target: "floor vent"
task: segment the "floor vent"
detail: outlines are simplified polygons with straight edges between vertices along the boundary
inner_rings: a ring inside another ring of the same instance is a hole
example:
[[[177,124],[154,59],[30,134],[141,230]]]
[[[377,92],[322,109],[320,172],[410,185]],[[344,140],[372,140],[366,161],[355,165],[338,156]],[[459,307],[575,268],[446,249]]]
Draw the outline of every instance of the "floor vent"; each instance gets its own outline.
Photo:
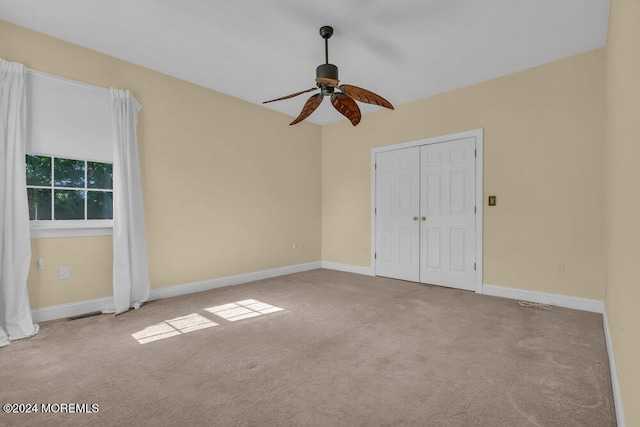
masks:
[[[552,309],[552,305],[528,301],[521,300],[517,303],[521,306],[526,307],[537,308],[545,310],[550,310]]]
[[[93,311],[95,312],[91,312],[78,315],[69,317],[67,319],[70,321],[84,318],[101,315],[103,313],[99,311]]]

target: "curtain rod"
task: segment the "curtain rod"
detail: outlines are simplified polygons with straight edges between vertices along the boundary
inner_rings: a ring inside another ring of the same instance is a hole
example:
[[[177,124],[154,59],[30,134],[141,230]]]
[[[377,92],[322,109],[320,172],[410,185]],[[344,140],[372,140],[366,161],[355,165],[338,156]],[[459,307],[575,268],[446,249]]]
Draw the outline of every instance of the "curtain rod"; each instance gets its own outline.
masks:
[[[57,80],[74,85],[81,87],[91,89],[103,93],[108,94],[110,93],[110,89],[71,79],[31,69],[27,67],[27,72],[33,75],[39,76],[52,79]]]

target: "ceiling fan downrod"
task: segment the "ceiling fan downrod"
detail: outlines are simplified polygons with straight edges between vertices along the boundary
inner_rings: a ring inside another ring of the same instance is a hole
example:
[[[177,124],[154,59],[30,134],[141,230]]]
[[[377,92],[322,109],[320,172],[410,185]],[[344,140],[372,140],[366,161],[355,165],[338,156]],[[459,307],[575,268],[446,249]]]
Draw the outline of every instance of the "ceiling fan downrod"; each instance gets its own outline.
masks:
[[[325,63],[328,64],[328,39],[332,37],[333,32],[333,28],[330,26],[324,26],[320,28],[319,32],[321,36],[325,41]]]

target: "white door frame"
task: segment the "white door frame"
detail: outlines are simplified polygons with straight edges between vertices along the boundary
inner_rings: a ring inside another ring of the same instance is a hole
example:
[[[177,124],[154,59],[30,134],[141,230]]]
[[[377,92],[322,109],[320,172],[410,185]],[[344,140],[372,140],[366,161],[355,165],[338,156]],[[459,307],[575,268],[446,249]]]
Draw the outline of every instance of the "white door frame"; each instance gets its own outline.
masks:
[[[371,258],[370,262],[371,270],[374,276],[376,275],[376,262],[375,258],[376,248],[376,217],[375,213],[376,203],[376,173],[375,166],[377,153],[406,148],[444,142],[466,138],[474,137],[476,142],[475,181],[476,188],[475,195],[475,201],[477,209],[475,220],[475,246],[476,259],[475,282],[475,292],[482,294],[483,290],[483,170],[483,128],[475,129],[451,134],[432,137],[373,148],[371,152]]]

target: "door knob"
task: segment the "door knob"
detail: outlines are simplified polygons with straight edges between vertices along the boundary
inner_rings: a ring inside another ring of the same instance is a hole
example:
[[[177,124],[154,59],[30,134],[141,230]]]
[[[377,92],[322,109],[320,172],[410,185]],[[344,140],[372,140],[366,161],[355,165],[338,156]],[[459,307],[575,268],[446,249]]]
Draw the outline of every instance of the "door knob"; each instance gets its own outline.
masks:
[[[424,216],[422,216],[421,219],[421,221],[426,221],[426,217]]]
[[[416,216],[414,216],[413,219],[413,221],[418,221],[418,217]]]

